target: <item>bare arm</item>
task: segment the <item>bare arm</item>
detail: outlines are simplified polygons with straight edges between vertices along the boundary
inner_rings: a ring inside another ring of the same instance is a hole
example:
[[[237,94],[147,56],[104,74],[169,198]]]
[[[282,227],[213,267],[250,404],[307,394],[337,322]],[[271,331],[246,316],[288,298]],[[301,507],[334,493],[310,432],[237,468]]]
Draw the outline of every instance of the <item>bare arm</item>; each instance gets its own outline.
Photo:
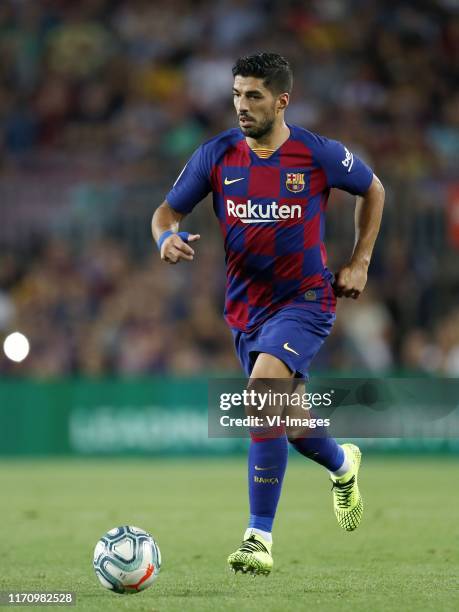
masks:
[[[336,275],[334,288],[337,297],[351,297],[356,300],[364,289],[367,281],[367,274],[374,246],[380,227],[384,204],[385,192],[382,184],[375,174],[366,195],[357,197],[355,211],[355,243],[353,253],[349,263],[338,271]]]
[[[152,222],[152,236],[157,243],[162,234],[167,231],[171,231],[175,233],[164,240],[161,249],[161,259],[168,263],[175,264],[182,260],[192,261],[194,258],[194,250],[189,246],[189,242],[193,242],[199,239],[201,235],[197,235],[190,234],[188,238],[188,243],[184,241],[181,237],[177,235],[180,221],[184,218],[184,215],[176,211],[165,201],[156,209],[153,215]]]

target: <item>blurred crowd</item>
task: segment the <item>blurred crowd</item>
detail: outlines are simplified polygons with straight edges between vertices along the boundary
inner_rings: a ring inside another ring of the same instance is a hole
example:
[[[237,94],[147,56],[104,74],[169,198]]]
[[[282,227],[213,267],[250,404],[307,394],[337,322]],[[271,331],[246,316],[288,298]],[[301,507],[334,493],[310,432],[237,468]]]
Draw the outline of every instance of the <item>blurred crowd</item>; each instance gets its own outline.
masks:
[[[292,62],[296,82],[287,120],[344,142],[374,167],[386,188],[387,203],[384,224],[373,261],[368,291],[356,302],[340,302],[337,325],[316,361],[316,369],[388,371],[402,370],[459,375],[459,269],[455,262],[459,247],[459,84],[459,2],[455,0],[420,0],[414,4],[388,0],[302,0],[154,0],[2,0],[0,12],[0,337],[17,328],[31,339],[31,355],[20,365],[0,356],[0,372],[35,376],[221,372],[238,371],[229,333],[221,317],[225,282],[222,249],[209,202],[202,204],[186,224],[203,235],[195,264],[171,267],[161,263],[150,236],[150,217],[190,154],[204,140],[236,123],[231,98],[231,67],[237,56],[261,50],[281,52]],[[347,260],[353,243],[352,198],[336,192],[330,206],[327,244],[333,269]]]
[[[30,339],[31,353],[23,365],[25,371],[41,376],[53,376],[69,373],[96,375],[121,373],[131,375],[174,372],[188,374],[211,370],[225,372],[234,368],[230,334],[220,314],[225,282],[214,263],[210,253],[202,252],[198,266],[170,268],[166,280],[162,263],[156,253],[139,264],[133,261],[124,247],[118,243],[104,240],[93,242],[84,253],[73,253],[63,241],[48,243],[33,265],[28,262],[26,274],[21,275],[13,258],[3,261],[1,276],[3,286],[9,286],[10,290],[0,303],[0,323],[13,315],[17,328]],[[10,372],[17,369],[3,360],[3,368]]]

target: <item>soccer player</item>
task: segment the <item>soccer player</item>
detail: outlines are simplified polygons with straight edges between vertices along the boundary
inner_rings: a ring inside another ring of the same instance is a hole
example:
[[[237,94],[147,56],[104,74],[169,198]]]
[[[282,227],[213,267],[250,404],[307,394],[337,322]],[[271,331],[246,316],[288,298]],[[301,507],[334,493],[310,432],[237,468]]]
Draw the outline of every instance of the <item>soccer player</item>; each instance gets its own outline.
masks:
[[[340,143],[286,122],[284,117],[292,89],[292,72],[288,62],[276,53],[261,53],[238,59],[233,68],[233,96],[239,127],[221,133],[198,148],[153,216],[152,231],[163,261],[172,264],[193,260],[195,252],[192,246],[201,236],[179,231],[179,223],[209,192],[213,193],[214,210],[220,225],[226,253],[227,280],[225,318],[232,331],[236,350],[246,375],[250,380],[307,378],[311,361],[332,329],[335,318],[336,297],[358,298],[366,285],[368,267],[380,225],[384,200],[384,187],[367,165]],[[341,528],[351,531],[358,527],[364,509],[357,480],[361,456],[360,450],[353,444],[340,445],[331,437],[293,437],[289,440],[285,431],[275,436],[259,437],[251,430],[248,465],[250,516],[242,545],[227,558],[231,569],[256,574],[268,574],[272,568],[272,528],[286,467],[289,441],[301,454],[325,467],[330,472],[336,517]],[[355,244],[349,260],[334,276],[327,268],[324,241],[324,217],[331,188],[339,188],[357,196],[355,210]]]

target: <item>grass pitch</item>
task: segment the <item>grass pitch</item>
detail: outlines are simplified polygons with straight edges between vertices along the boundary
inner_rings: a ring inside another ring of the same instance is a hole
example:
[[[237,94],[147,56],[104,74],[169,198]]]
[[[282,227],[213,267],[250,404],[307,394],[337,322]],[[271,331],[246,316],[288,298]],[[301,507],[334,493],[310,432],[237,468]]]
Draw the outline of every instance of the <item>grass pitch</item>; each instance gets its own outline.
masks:
[[[7,461],[0,462],[0,482],[2,517],[0,590],[77,591],[76,611],[135,610],[139,612],[294,611],[423,611],[442,612],[459,610],[458,577],[459,573],[458,462],[451,459],[419,458],[363,458],[360,482],[366,505],[362,526],[354,533],[344,533],[335,521],[327,472],[299,456],[290,461],[275,527],[273,574],[266,578],[230,574],[225,557],[239,545],[247,516],[245,461],[241,460],[213,460]],[[97,539],[110,528],[122,524],[135,524],[153,533],[163,554],[163,567],[154,587],[133,597],[113,594],[101,588],[92,570],[92,552]]]

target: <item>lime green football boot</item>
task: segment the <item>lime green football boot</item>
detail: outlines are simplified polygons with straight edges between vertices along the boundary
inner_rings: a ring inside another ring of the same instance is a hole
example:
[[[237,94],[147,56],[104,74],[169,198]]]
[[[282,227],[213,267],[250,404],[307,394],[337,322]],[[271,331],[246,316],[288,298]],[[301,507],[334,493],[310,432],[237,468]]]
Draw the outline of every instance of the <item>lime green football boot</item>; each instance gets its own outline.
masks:
[[[341,446],[352,464],[351,468],[345,475],[338,477],[332,476],[331,479],[333,484],[332,488],[334,501],[334,509],[337,520],[340,526],[347,531],[353,531],[359,526],[363,512],[363,500],[358,487],[358,476],[361,460],[361,452],[359,448],[352,444],[344,444]]]
[[[272,543],[265,540],[261,535],[254,533],[251,529],[247,529],[244,535],[244,539],[240,547],[228,557],[228,563],[232,571],[236,573],[240,571],[243,573],[249,573],[253,575],[269,575],[273,566],[273,560],[271,552],[272,547]]]

